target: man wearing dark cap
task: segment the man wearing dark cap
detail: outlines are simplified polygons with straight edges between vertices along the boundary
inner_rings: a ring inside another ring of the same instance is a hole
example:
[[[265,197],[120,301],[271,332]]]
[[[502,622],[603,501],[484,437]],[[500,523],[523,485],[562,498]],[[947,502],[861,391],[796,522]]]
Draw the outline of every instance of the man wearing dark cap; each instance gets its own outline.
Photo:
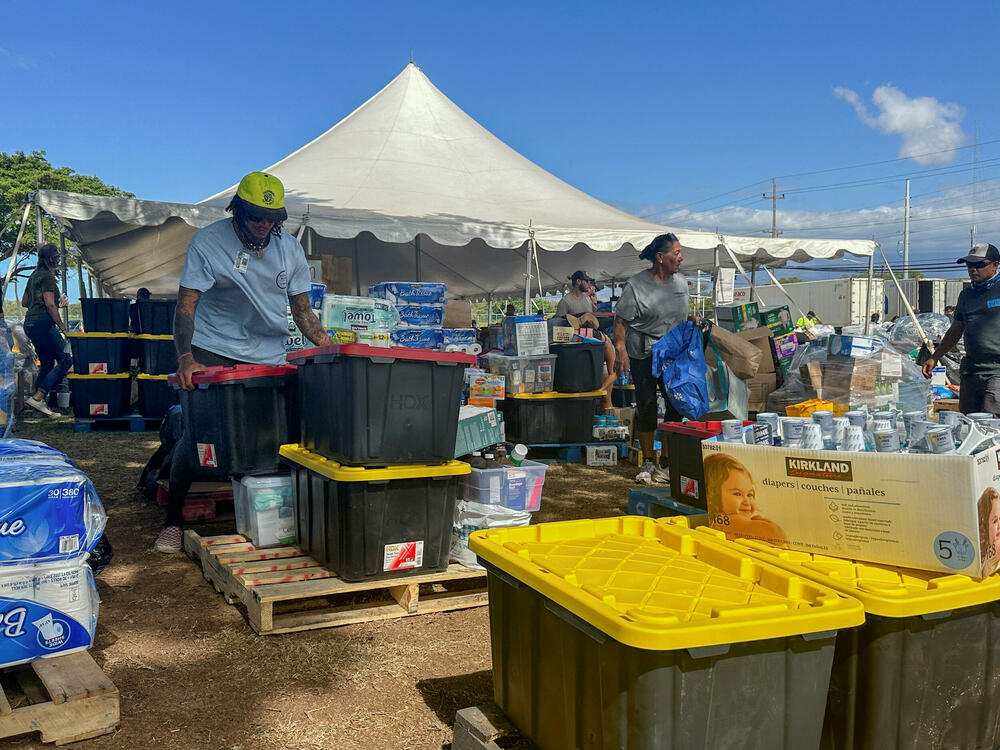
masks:
[[[190,241],[181,277],[174,323],[174,336],[178,359],[177,381],[183,389],[193,390],[192,376],[208,367],[247,364],[277,365],[284,363],[288,306],[299,330],[316,346],[332,343],[309,304],[310,276],[303,249],[293,234],[282,230],[282,222],[287,219],[283,186],[276,176],[254,171],[243,178],[227,210],[232,212],[232,219],[222,219],[196,232]],[[194,446],[185,434],[173,452],[165,524],[154,545],[159,552],[180,551],[183,502],[197,471]]]
[[[576,270],[570,278],[572,286],[571,291],[560,300],[556,310],[555,317],[564,317],[568,315],[578,315],[594,312],[594,304],[588,293],[591,286],[595,285],[594,280],[588,276],[584,270]]]
[[[964,336],[966,354],[961,364],[960,410],[964,413],[987,412],[1000,417],[1000,273],[1000,252],[993,244],[981,243],[974,246],[971,252],[956,262],[965,264],[972,284],[960,293],[951,325],[931,357],[922,366],[924,376],[929,378],[938,362]]]

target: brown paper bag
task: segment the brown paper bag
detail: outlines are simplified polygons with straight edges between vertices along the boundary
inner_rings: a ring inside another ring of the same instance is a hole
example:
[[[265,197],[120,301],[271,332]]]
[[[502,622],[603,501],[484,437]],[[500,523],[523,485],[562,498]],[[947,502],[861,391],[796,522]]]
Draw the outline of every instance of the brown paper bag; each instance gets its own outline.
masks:
[[[737,377],[745,381],[757,375],[763,353],[761,349],[756,345],[717,325],[713,325],[710,333],[721,358]]]

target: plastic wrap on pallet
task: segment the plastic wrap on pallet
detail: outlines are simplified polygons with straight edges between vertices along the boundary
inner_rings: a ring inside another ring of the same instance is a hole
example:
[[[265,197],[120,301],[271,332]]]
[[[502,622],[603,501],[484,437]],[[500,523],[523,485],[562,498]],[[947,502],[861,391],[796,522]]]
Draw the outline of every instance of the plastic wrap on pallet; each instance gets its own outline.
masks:
[[[0,635],[0,667],[7,667],[61,654],[87,649],[91,646],[97,625],[99,601],[91,568],[82,557],[66,561],[0,567]]]
[[[105,527],[106,515],[95,488],[87,476],[73,466],[25,461],[11,461],[4,464],[0,485],[0,566],[30,562],[34,563],[77,558],[93,549]]]
[[[799,347],[793,358],[784,384],[767,397],[767,409],[784,415],[786,406],[812,398],[824,399],[843,409],[864,405],[871,409],[891,404],[900,404],[904,411],[925,409],[933,402],[929,384],[911,357],[892,346],[888,340],[879,336],[865,337],[837,335],[813,340]]]
[[[445,302],[447,289],[446,284],[433,282],[383,282],[370,286],[368,290],[369,296],[384,299],[394,303],[405,304],[436,304]]]
[[[479,503],[461,499],[456,506],[450,553],[451,559],[471,569],[484,570],[477,562],[477,555],[468,549],[468,540],[471,533],[482,529],[523,526],[529,525],[532,513],[521,510],[515,510],[499,505]]]

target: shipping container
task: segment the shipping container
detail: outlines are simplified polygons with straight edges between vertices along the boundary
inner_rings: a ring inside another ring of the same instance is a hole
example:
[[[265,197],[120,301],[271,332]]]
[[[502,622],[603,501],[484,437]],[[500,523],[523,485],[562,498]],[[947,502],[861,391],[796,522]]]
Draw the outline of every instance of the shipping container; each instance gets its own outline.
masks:
[[[796,304],[792,308],[792,319],[796,319],[805,312],[814,311],[825,324],[836,326],[863,325],[873,312],[882,310],[884,302],[884,291],[887,287],[881,278],[873,279],[870,305],[868,299],[868,283],[866,278],[848,278],[781,284]],[[788,304],[788,298],[772,284],[755,286],[754,299],[762,308]],[[749,301],[749,287],[739,287],[734,290],[734,304],[741,304]]]
[[[945,305],[955,303],[947,301],[947,294],[948,286],[952,285],[955,290],[954,295],[956,302],[958,294],[961,290],[961,281],[958,286],[954,282],[943,279],[899,279],[900,287],[913,309],[917,313],[926,313],[930,312],[943,314]],[[906,317],[907,312],[892,281],[888,279],[885,283],[885,318],[890,319],[894,316]]]

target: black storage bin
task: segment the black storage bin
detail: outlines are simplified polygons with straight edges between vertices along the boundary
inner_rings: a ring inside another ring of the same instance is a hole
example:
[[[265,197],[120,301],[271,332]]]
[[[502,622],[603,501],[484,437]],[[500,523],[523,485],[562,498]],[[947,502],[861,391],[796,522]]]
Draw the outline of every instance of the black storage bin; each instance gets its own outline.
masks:
[[[176,372],[178,361],[174,338],[170,335],[160,335],[144,334],[133,337],[139,346],[139,365],[142,372],[151,375],[166,375]]]
[[[129,333],[129,301],[125,299],[97,298],[80,298],[84,328],[89,333]]]
[[[138,410],[143,417],[152,418],[163,418],[170,407],[179,403],[179,392],[169,384],[167,375],[137,374],[138,396]]]
[[[135,302],[138,322],[138,334],[159,336],[166,335],[173,336],[173,325],[177,302],[174,298],[167,300],[144,300]]]
[[[294,386],[295,368],[291,366],[239,365],[232,367],[212,367],[193,375],[194,391],[180,390],[175,375],[168,376],[168,382],[178,390],[183,411],[184,429],[192,438],[199,475],[222,479],[232,474],[267,474],[279,471],[278,449],[281,445],[297,440],[298,419]]]
[[[71,333],[67,336],[72,349],[74,373],[82,375],[104,375],[126,373],[130,370],[131,344],[128,333]]]
[[[472,355],[406,348],[379,348],[353,344],[312,348],[289,354],[287,360],[300,366],[298,378],[302,444],[305,448],[344,463],[369,466],[444,462],[454,457],[460,400],[464,385],[464,369],[476,361]]]
[[[583,393],[601,389],[604,373],[604,342],[572,342],[572,343],[549,344],[550,353],[557,356],[554,375],[553,388],[558,393]]]
[[[131,400],[131,378],[129,373],[106,375],[69,374],[67,377],[71,388],[73,411],[76,418],[87,418],[100,417],[117,418],[130,412]]]
[[[593,421],[604,391],[595,391],[587,393],[549,393],[509,395],[497,404],[504,416],[505,435],[508,442],[518,442],[528,444],[557,444],[591,442],[593,433]]]
[[[417,465],[377,468],[347,467],[296,445],[284,445],[280,450],[282,458],[290,466],[296,495],[298,546],[313,558],[329,566],[346,582],[410,576],[445,571],[448,566],[454,514],[459,485],[470,469],[468,464],[453,460],[441,465]]]
[[[661,441],[666,445],[669,464],[671,495],[675,499],[703,510],[707,510],[707,501],[702,454],[702,441],[721,434],[721,428],[710,428],[704,422],[663,422],[658,425]]]

